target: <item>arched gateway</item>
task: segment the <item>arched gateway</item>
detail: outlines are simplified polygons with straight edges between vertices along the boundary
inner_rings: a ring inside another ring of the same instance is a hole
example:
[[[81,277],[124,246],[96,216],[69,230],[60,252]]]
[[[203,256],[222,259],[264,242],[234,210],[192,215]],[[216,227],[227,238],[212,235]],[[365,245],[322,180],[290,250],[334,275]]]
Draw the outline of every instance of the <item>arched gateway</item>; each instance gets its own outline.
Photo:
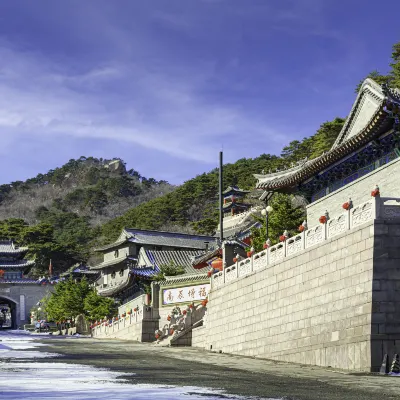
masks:
[[[48,286],[41,285],[37,280],[33,279],[25,278],[24,274],[28,272],[34,262],[24,259],[26,253],[28,248],[15,246],[12,241],[0,241],[0,329],[10,329],[22,328],[24,324],[30,324],[30,318],[29,313],[31,308],[37,304],[45,295],[49,290]]]

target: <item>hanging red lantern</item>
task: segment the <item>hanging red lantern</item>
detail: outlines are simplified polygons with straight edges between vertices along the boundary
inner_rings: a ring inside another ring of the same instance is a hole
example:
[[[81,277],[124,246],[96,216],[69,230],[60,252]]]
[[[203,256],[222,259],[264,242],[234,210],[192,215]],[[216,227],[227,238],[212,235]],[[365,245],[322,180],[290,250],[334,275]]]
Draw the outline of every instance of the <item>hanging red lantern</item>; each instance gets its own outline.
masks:
[[[326,224],[327,220],[327,217],[324,215],[319,218],[319,222],[322,224]]]

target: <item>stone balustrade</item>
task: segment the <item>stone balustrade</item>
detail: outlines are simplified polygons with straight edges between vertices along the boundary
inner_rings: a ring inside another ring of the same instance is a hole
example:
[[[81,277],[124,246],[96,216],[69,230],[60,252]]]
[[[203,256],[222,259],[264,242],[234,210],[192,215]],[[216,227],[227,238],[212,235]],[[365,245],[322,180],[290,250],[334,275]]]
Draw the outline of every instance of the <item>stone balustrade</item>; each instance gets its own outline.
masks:
[[[152,307],[143,305],[140,305],[136,311],[132,310],[132,312],[129,316],[128,314],[124,317],[120,317],[118,320],[114,321],[110,324],[109,321],[103,322],[99,325],[93,328],[92,327],[92,331],[93,337],[106,337],[112,335],[120,330],[124,329],[137,324],[141,324],[143,320],[152,319],[153,317]]]
[[[212,275],[211,282],[213,288],[220,287],[227,283],[273,264],[279,263],[287,257],[295,255],[304,250],[317,245],[323,242],[372,220],[379,219],[385,219],[400,218],[400,198],[382,197],[377,196],[364,203],[358,205],[354,205],[348,210],[344,210],[340,215],[329,217],[326,223],[314,226],[293,237],[287,238],[285,242],[281,242],[246,259],[237,262]]]

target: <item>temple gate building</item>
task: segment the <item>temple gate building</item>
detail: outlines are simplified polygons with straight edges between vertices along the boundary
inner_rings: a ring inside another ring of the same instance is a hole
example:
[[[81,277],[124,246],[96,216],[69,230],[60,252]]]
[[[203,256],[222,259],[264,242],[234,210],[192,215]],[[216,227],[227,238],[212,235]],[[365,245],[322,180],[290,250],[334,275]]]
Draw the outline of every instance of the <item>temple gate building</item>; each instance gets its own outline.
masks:
[[[12,241],[6,240],[1,240],[0,244],[0,319],[3,320],[2,328],[23,328],[23,324],[30,324],[30,311],[46,294],[49,290],[49,285],[40,283],[37,279],[31,279],[24,276],[35,263],[24,258],[29,248],[16,246]]]

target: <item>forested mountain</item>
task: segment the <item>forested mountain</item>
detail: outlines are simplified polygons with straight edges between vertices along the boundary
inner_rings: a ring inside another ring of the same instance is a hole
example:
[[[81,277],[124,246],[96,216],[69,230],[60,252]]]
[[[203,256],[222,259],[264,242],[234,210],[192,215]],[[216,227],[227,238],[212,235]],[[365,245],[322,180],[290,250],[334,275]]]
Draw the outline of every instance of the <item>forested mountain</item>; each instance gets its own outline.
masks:
[[[61,167],[36,176],[24,182],[20,181],[5,184],[0,186],[0,220],[8,217],[21,218],[30,223],[39,222],[47,212],[54,213],[71,212],[80,217],[88,217],[92,225],[96,225],[119,215],[143,202],[171,191],[175,188],[164,181],[157,181],[153,178],[142,177],[138,172],[132,169],[127,171],[124,163],[121,159],[106,160],[89,157],[82,157],[77,160],[73,159]]]
[[[82,157],[78,160],[72,160],[62,167],[28,180],[0,186],[0,237],[15,239],[17,243],[30,246],[30,256],[36,260],[36,268],[32,273],[37,275],[46,271],[51,258],[56,272],[61,272],[77,262],[86,262],[90,257],[92,247],[114,240],[124,226],[148,229],[158,229],[188,232],[213,233],[217,225],[218,173],[216,169],[198,176],[175,188],[166,182],[143,178],[134,170],[127,171],[122,160],[102,160]],[[280,156],[265,154],[253,159],[244,158],[224,166],[224,186],[237,185],[245,189],[254,188],[255,182],[252,174],[288,167],[292,163],[305,158],[315,158],[331,148],[344,123],[344,119],[336,118],[322,124],[315,134],[300,141],[293,141],[283,148]],[[288,196],[279,195],[277,199],[276,211],[271,216],[271,238],[279,234],[282,227],[293,230],[300,224],[303,217],[301,210],[295,210]],[[387,83],[391,86],[400,88],[400,43],[393,46],[392,61],[388,74],[383,75],[375,70],[368,75],[379,83]]]

